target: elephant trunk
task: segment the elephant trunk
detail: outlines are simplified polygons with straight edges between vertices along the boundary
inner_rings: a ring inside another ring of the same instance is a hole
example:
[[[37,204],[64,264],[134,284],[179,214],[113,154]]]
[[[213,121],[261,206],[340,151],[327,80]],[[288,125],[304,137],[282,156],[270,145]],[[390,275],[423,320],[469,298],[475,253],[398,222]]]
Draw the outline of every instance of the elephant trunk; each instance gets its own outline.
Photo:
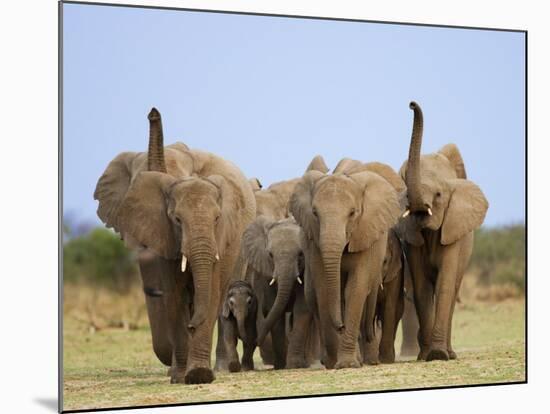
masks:
[[[408,198],[409,202],[409,207],[411,211],[423,211],[425,208],[422,200],[420,186],[420,157],[423,129],[423,116],[421,108],[415,101],[410,103],[410,107],[414,112],[414,116],[413,127],[410,146],[405,180],[406,180]]]
[[[267,334],[272,328],[275,323],[284,315],[284,312],[288,304],[296,278],[297,272],[297,267],[279,271],[275,270],[274,277],[277,281],[277,294],[273,305],[264,321],[261,331],[258,336],[258,342],[261,343]]]
[[[167,171],[165,163],[164,155],[163,132],[161,117],[160,113],[156,108],[152,108],[148,116],[150,127],[150,131],[148,153],[148,171],[156,171],[166,173]]]
[[[246,340],[246,336],[245,321],[246,316],[239,315],[237,318],[237,324],[239,335],[243,341]]]
[[[321,227],[320,236],[320,247],[325,276],[325,294],[328,300],[329,315],[336,330],[340,332],[344,329],[342,317],[341,286],[341,259],[345,244],[345,235],[342,229],[340,230],[338,225],[326,225]]]
[[[191,320],[187,328],[192,332],[206,320],[208,312],[211,306],[212,275],[215,251],[210,240],[195,239],[191,241],[190,256],[190,261],[192,269],[193,278],[194,294],[193,300],[194,306],[194,312]]]

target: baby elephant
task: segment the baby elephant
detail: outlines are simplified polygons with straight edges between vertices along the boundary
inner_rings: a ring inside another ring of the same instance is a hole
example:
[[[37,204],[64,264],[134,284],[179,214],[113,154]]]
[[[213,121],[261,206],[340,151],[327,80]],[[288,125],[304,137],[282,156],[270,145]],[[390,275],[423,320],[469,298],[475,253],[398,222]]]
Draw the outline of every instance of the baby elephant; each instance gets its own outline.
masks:
[[[222,316],[220,320],[223,325],[224,342],[229,363],[228,368],[230,372],[239,372],[241,368],[245,371],[254,370],[253,355],[256,345],[256,325],[257,299],[250,284],[245,281],[239,280],[230,284],[222,308]],[[243,346],[242,366],[239,362],[239,358],[236,347],[238,338],[242,340]]]

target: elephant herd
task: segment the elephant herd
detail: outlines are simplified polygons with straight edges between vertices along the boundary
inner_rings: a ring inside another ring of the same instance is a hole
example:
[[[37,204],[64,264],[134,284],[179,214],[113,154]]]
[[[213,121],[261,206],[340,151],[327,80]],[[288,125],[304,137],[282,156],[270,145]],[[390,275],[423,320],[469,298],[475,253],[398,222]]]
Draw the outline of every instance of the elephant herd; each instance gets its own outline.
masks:
[[[148,152],[122,152],[110,162],[97,184],[94,197],[98,202],[98,215],[107,227],[113,228],[137,255],[156,357],[169,368],[171,383],[210,383],[215,379],[214,370],[254,370],[253,354],[258,347],[262,360],[276,368],[304,368],[319,360],[327,369],[356,368],[365,364],[394,363],[396,330],[406,308],[412,309],[402,321],[418,319],[417,325],[404,330],[408,347],[417,348],[419,360],[445,360],[457,358],[451,343],[452,318],[458,290],[472,251],[474,230],[482,224],[489,204],[478,186],[467,179],[465,166],[456,144],[448,144],[434,154],[421,155],[423,116],[420,106],[411,101],[414,118],[409,155],[398,173],[386,164],[343,158],[330,173],[322,157],[316,156],[306,168],[304,176],[273,184],[265,190],[257,178],[247,179],[236,165],[218,156],[177,143],[164,147],[161,115],[154,107],[148,115],[150,131]],[[216,366],[210,366],[214,330],[217,325]],[[244,346],[241,360],[236,346],[240,338]]]

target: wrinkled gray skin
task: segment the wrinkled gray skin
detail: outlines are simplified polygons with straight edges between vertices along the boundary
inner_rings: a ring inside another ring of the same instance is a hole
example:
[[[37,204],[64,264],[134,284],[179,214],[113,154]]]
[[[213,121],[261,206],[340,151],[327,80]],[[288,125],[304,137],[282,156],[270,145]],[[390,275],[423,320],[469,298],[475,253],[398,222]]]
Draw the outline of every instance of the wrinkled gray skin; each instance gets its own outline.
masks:
[[[377,290],[382,281],[382,268],[387,246],[388,231],[396,222],[401,212],[396,189],[383,175],[389,171],[395,179],[400,180],[390,167],[376,163],[376,166],[360,165],[361,170],[356,172],[342,171],[338,168],[330,176],[316,171],[311,171],[305,174],[297,185],[290,201],[290,210],[304,231],[306,242],[305,252],[306,260],[305,295],[308,303],[319,323],[323,353],[322,363],[328,368],[345,368],[362,366],[358,340],[362,316],[367,296]]]
[[[250,178],[249,183],[254,193],[256,200],[256,216],[263,216],[275,220],[280,220],[291,217],[288,206],[290,197],[296,185],[300,180],[300,178],[292,179],[271,184],[268,188],[264,189],[258,178]],[[317,359],[318,349],[318,328],[312,323],[307,334],[308,340],[307,350],[308,360],[310,361]],[[271,335],[268,331],[265,339],[260,346],[260,353],[264,364],[274,365],[274,358]],[[329,170],[322,156],[316,155],[310,162],[305,171],[319,171],[325,173]],[[249,271],[246,280],[252,281],[251,276]]]
[[[229,287],[222,308],[220,323],[223,324],[224,343],[229,363],[228,368],[230,372],[239,372],[241,369],[245,371],[254,370],[253,354],[256,347],[256,339],[257,335],[256,324],[257,300],[251,285],[247,282],[243,281],[235,281]],[[237,339],[241,339],[243,346],[243,350],[242,363],[240,363],[237,351]]]
[[[255,215],[255,199],[246,178],[235,165],[210,153],[189,149],[184,143],[177,143],[164,147],[161,115],[154,107],[148,116],[150,127],[149,148],[146,153],[123,152],[111,161],[98,181],[93,197],[99,202],[97,214],[105,224],[119,232],[127,245],[138,252],[140,270],[146,292],[162,292],[162,296],[147,294],[146,300],[155,354],[163,363],[171,366],[170,373],[172,383],[208,383],[214,380],[210,359],[213,329],[220,310],[221,298],[231,278],[242,272],[234,267],[239,255],[240,239],[245,228]],[[217,348],[224,348],[220,337]]]
[[[403,164],[400,173],[407,186],[407,209],[399,225],[402,238],[406,241],[405,248],[414,287],[414,298],[420,325],[420,349],[418,360],[442,360],[455,359],[456,355],[451,344],[451,332],[454,307],[463,276],[470,258],[473,246],[474,230],[482,224],[488,207],[488,202],[478,186],[466,178],[466,171],[462,157],[456,145],[448,144],[436,153],[421,156],[421,148],[423,128],[423,114],[418,104],[411,102],[410,107],[414,112],[414,123],[408,160]]]
[[[304,280],[303,237],[301,229],[293,219],[274,220],[261,216],[248,226],[243,236],[243,250],[252,274],[253,286],[258,299],[258,309],[257,320],[259,345],[263,342],[268,333],[271,333],[275,369],[290,368],[301,368],[310,366],[306,352],[307,335],[314,320],[305,303],[302,284]],[[291,326],[286,328],[285,312],[291,312]],[[287,328],[290,332],[288,339],[288,348],[286,334]]]
[[[395,232],[391,230],[388,235],[388,242],[383,265],[382,275],[383,281],[382,285],[375,294],[370,294],[367,300],[364,311],[360,341],[360,346],[364,363],[371,365],[381,363],[395,363],[395,338],[398,325],[403,313],[404,301],[403,285],[404,281],[404,258],[401,244]],[[377,335],[376,326],[380,326],[381,337],[374,339]]]

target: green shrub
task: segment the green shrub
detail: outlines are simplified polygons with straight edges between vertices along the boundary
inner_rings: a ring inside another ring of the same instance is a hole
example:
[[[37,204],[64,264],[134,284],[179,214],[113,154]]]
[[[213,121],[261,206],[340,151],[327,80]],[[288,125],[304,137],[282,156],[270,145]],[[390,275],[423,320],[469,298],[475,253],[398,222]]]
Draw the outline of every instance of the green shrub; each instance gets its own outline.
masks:
[[[479,276],[478,283],[485,285],[500,284],[512,284],[518,287],[521,291],[525,291],[525,226],[522,224],[513,225],[496,228],[483,228],[476,231],[474,246],[471,262],[471,267]]]
[[[131,251],[126,248],[124,244],[116,234],[104,228],[96,228],[84,235],[70,239],[63,246],[63,262],[64,280],[71,282],[83,282],[106,287],[121,291],[127,291],[131,285],[137,281],[137,267],[135,258]]]

